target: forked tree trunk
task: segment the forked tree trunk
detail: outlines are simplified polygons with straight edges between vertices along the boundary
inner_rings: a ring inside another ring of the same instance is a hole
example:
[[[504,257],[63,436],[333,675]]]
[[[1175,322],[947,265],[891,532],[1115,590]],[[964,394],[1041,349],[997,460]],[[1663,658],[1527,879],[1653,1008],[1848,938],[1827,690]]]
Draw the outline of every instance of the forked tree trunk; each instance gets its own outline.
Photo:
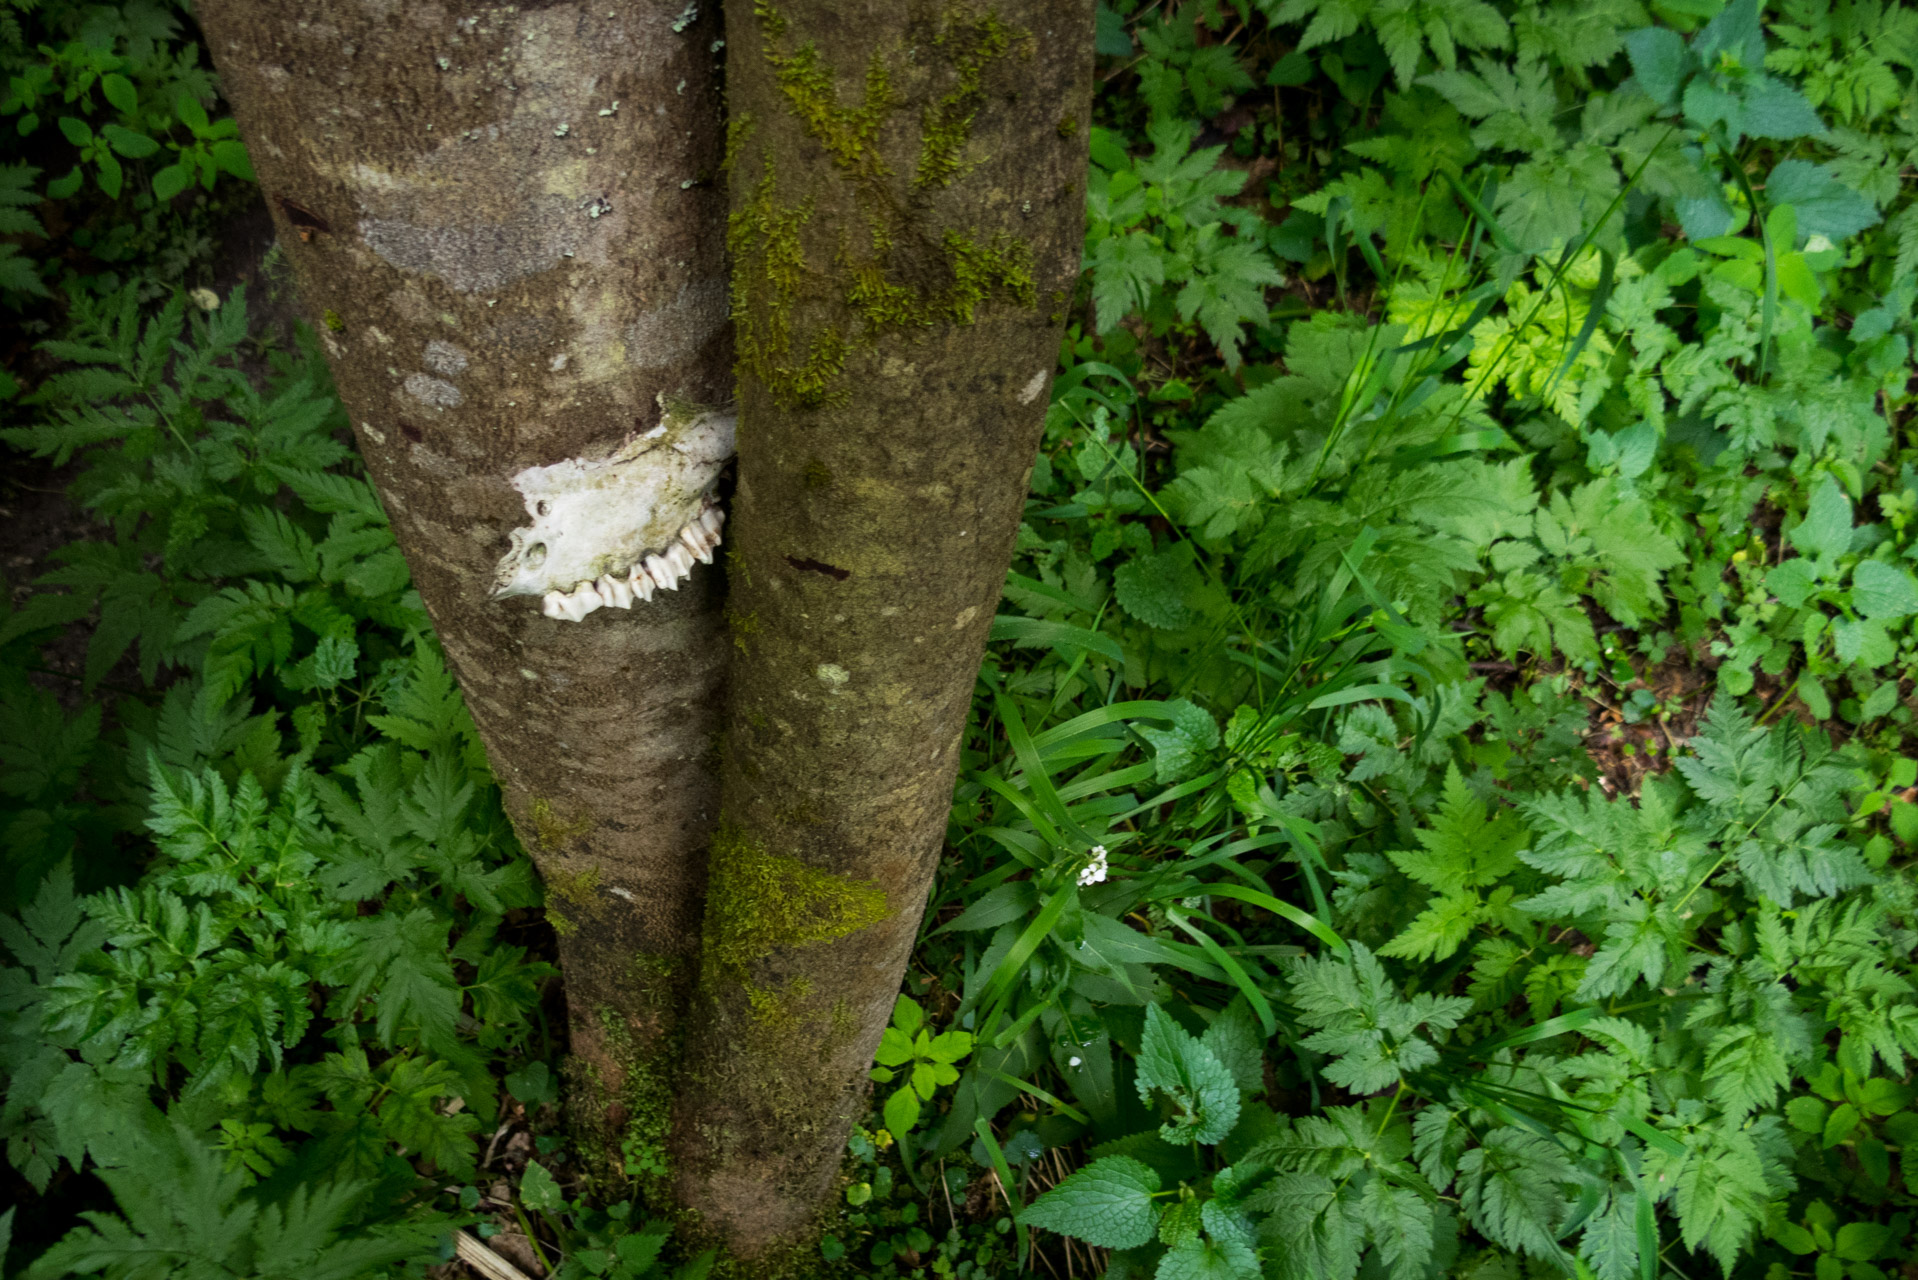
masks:
[[[604,608],[576,623],[545,616],[539,594],[493,598],[511,531],[534,524],[534,490],[567,512],[566,474],[603,478],[593,467],[527,475],[574,458],[597,464],[662,422],[659,394],[715,405],[731,399],[720,165],[719,18],[676,0],[492,4],[398,0],[201,0],[197,11],[364,454],[502,785],[508,808],[546,882],[565,973],[575,1067],[574,1126],[615,1171],[618,1138],[661,1139],[674,1005],[694,973],[705,847],[717,813],[713,763],[727,641],[720,629],[721,573],[709,568],[634,609]]]
[[[736,0],[727,9],[729,224],[739,395],[739,485],[731,537],[729,619],[736,653],[723,755],[721,820],[712,847],[701,982],[681,1100],[677,1173],[683,1198],[740,1253],[779,1273],[782,1251],[813,1238],[910,952],[942,844],[970,697],[1016,534],[1080,253],[1093,37],[1092,0]]]

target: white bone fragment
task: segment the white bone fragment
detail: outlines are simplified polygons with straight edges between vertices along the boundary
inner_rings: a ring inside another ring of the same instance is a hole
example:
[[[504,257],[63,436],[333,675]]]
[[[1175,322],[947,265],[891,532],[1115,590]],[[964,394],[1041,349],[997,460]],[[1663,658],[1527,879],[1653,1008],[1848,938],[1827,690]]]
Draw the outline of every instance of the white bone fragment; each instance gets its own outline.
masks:
[[[661,422],[602,459],[578,458],[524,470],[512,479],[523,498],[531,523],[511,532],[511,546],[497,567],[493,596],[576,594],[575,584],[630,572],[629,567],[667,555],[679,542],[679,532],[713,508],[713,489],[734,448],[735,414],[666,404],[663,396]],[[586,613],[605,603],[596,591]],[[543,604],[548,616],[570,616],[571,610],[558,613]],[[670,585],[655,573],[654,586]]]
[[[607,606],[627,609],[631,607],[634,598],[632,590],[624,579],[608,574],[600,578],[594,586]]]
[[[703,530],[690,525],[680,534],[682,542],[693,554],[701,562],[709,565],[713,563],[712,545],[704,535]]]
[[[577,622],[583,619],[590,610],[577,592],[569,593],[552,592],[548,597],[551,610],[547,615],[561,620]]]

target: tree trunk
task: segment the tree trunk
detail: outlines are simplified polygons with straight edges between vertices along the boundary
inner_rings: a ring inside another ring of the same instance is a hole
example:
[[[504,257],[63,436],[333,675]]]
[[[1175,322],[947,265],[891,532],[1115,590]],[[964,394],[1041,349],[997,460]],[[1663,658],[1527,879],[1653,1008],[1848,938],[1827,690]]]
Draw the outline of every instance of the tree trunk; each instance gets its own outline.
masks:
[[[739,361],[739,473],[728,614],[737,647],[722,766],[722,816],[712,849],[699,995],[678,1136],[680,1194],[740,1255],[770,1260],[814,1236],[904,970],[940,853],[972,690],[1018,527],[1080,253],[1093,29],[1091,0],[1008,0],[974,6],[949,0],[737,0],[726,12],[733,312]]]
[[[574,1122],[602,1171],[616,1172],[619,1137],[657,1144],[668,1116],[664,1083],[677,1001],[693,975],[706,844],[717,813],[713,760],[725,656],[719,571],[699,568],[674,591],[574,620],[585,597],[538,571],[622,574],[644,549],[664,553],[675,530],[594,527],[594,520],[645,498],[659,520],[696,510],[726,450],[730,421],[665,416],[659,395],[715,405],[731,398],[723,252],[717,16],[676,0],[495,5],[368,0],[201,0],[197,11],[372,475],[500,780],[508,809],[545,880],[564,967],[574,1059]]]

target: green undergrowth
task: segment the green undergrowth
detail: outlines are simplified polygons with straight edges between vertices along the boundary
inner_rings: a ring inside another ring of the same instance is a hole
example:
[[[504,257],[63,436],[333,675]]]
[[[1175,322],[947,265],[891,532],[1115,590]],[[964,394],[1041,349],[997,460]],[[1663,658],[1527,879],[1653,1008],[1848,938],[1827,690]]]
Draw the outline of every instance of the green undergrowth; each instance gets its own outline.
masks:
[[[914,1151],[925,1162],[1022,1127],[1004,1109],[1032,1107],[1041,1144],[1076,1170],[1017,1217],[1054,1269],[1073,1266],[1061,1236],[1106,1252],[1078,1270],[1118,1277],[1889,1276],[1911,1255],[1918,1190],[1914,1088],[1912,643],[1910,340],[1918,241],[1907,181],[1918,30],[1909,11],[1871,6],[1450,5],[1423,10],[1292,2],[1104,8],[1099,36],[1113,75],[1092,130],[1085,315],[1068,340],[953,815],[950,859],[916,960],[928,992],[978,1047]]]
[[[1879,3],[1121,1],[1100,5],[1085,264],[1014,563],[979,684],[940,877],[813,1268],[833,1277],[1153,1276],[1157,1280],[1886,1279],[1908,1273],[1918,1195],[1914,888],[1918,449],[1910,440],[1918,15]],[[1,284],[43,360],[4,442],[78,469],[72,497],[101,523],[0,615],[1,1129],[8,1141],[10,1274],[419,1275],[466,1229],[564,1277],[699,1277],[719,1268],[629,1201],[598,1203],[562,1125],[547,915],[315,352],[249,336],[244,298],[177,298],[197,223],[162,216],[160,177],[129,163],[114,195],[65,125],[19,129],[21,87],[3,104],[39,173],[7,178]],[[151,102],[212,90],[168,7],[0,10],[36,32],[6,64],[99,137]],[[735,931],[714,936],[743,971],[786,930],[828,938],[882,910],[849,886],[814,884],[742,842]],[[835,77],[776,42],[797,106],[858,173],[888,84]],[[796,297],[805,211],[778,212],[771,190],[735,256]],[[763,328],[761,353],[800,398],[830,398],[849,337],[796,344]],[[1020,51],[984,7],[953,7],[940,30],[990,78]],[[974,93],[965,74],[923,126],[936,182]],[[121,257],[43,249],[43,231],[132,225]],[[667,1172],[651,1127],[617,1157],[642,1186]],[[187,148],[191,111],[140,127]],[[76,192],[35,197],[78,162]]]

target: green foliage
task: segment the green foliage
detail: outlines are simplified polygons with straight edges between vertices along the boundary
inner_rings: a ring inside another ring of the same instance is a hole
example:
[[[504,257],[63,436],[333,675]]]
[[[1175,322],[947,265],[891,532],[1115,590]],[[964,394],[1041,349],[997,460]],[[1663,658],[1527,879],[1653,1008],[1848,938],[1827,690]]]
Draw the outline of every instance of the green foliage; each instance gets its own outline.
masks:
[[[148,299],[167,291],[211,254],[211,231],[234,197],[231,183],[214,195],[221,174],[240,180],[241,199],[251,197],[254,174],[233,120],[208,115],[217,98],[214,77],[202,61],[187,5],[171,0],[142,0],[114,5],[47,0],[0,10],[0,73],[6,84],[0,113],[0,207],[44,200],[58,210],[56,250],[33,258],[0,249],[0,302],[33,312],[32,299],[49,297],[49,282],[68,290],[109,291],[137,282]],[[0,213],[0,233],[46,237],[48,229],[33,215]]]
[[[1159,1177],[1150,1167],[1123,1155],[1102,1158],[1062,1181],[1021,1215],[1025,1224],[1065,1232],[1100,1247],[1120,1249],[1143,1246],[1152,1239],[1159,1215],[1151,1199],[1160,1186]]]
[[[473,1176],[483,1124],[498,1114],[496,1073],[532,1049],[540,983],[554,971],[499,934],[538,905],[538,889],[500,808],[477,738],[436,647],[376,499],[339,442],[340,410],[316,353],[274,354],[265,391],[239,369],[247,319],[239,293],[214,314],[190,317],[179,297],[143,322],[134,289],[97,301],[76,297],[68,336],[46,347],[70,366],[34,389],[30,425],[8,429],[8,442],[82,463],[74,494],[112,529],[112,540],[77,544],[3,623],[9,661],[0,699],[7,833],[15,863],[0,938],[16,967],[0,966],[0,1058],[8,1081],[0,1120],[14,1169],[38,1191],[93,1170],[118,1200],[122,1216],[95,1213],[35,1265],[37,1273],[149,1274],[156,1255],[185,1270],[360,1275],[419,1253],[451,1223],[430,1180]],[[27,679],[32,655],[97,608],[77,709],[69,710]],[[85,696],[114,682],[137,686],[109,705]],[[138,834],[146,843],[134,866],[115,848]]]
[[[953,804],[947,859],[872,1078],[890,1087],[855,1134],[820,1261],[831,1275],[982,1277],[1075,1258],[1047,1233],[1108,1250],[1114,1279],[1724,1275],[1882,1280],[1914,1247],[1918,776],[1907,682],[1918,677],[1918,455],[1907,440],[1918,215],[1909,193],[1918,18],[1881,3],[1118,1],[1100,6],[1082,318],[1069,335]],[[230,1270],[424,1267],[484,1205],[508,1213],[559,1276],[702,1277],[707,1267],[631,1204],[592,1205],[566,1157],[535,1010],[546,969],[523,946],[537,895],[314,351],[270,354],[268,380],[245,377],[243,298],[207,314],[143,305],[183,259],[155,257],[164,219],[243,163],[168,9],[44,6],[13,19],[55,33],[15,42],[6,114],[39,149],[0,166],[3,234],[41,236],[44,174],[96,223],[62,282],[76,299],[6,442],[82,468],[77,496],[111,526],[0,615],[0,818],[11,853],[0,1021],[9,1156],[34,1185],[95,1175],[116,1199],[35,1265],[116,1273],[135,1252]],[[538,1134],[515,1193],[480,1188],[478,1134],[515,1105]],[[74,701],[27,675],[62,632],[97,613]],[[39,256],[0,249],[0,286],[21,306],[54,279]],[[122,293],[102,263],[146,272]]]
[[[1242,322],[1266,320],[1265,287],[1283,283],[1283,277],[1251,233],[1259,227],[1257,218],[1221,202],[1239,193],[1244,178],[1215,166],[1223,147],[1192,150],[1195,130],[1185,122],[1163,119],[1151,128],[1152,155],[1141,160],[1130,156],[1119,138],[1102,128],[1093,130],[1087,251],[1099,331],[1109,332],[1127,312],[1141,311],[1158,330],[1198,324],[1231,368],[1239,366]]]
[[[964,1031],[945,1031],[935,1036],[924,1026],[924,1014],[919,1004],[903,994],[897,999],[891,1025],[884,1030],[870,1076],[880,1084],[903,1078],[884,1106],[883,1115],[888,1131],[896,1138],[902,1138],[917,1124],[923,1108],[938,1087],[958,1082],[957,1064],[971,1052],[972,1036]]]
[[[1112,1274],[1330,1277],[1679,1274],[1880,1276],[1912,1247],[1906,1113],[1918,1006],[1912,956],[1909,678],[1918,477],[1904,437],[1918,230],[1895,172],[1912,144],[1896,113],[1918,100],[1909,15],[1878,6],[1256,5],[1111,5],[1101,52],[1129,25],[1139,56],[1099,104],[1087,247],[1087,324],[1070,334],[950,832],[956,853],[919,954],[960,997],[957,1018],[980,1039],[934,1152],[1025,1093],[1047,1143],[1084,1153],[1020,1221],[1115,1249]],[[1232,345],[1178,313],[1197,227],[1215,222],[1286,281],[1249,269],[1267,310],[1241,296]],[[1253,1027],[1233,1125],[1210,1129],[1197,1047],[1230,1017]],[[1631,731],[1627,774],[1596,785],[1590,748]],[[1066,894],[1050,886],[1092,846],[1110,851],[1109,873]]]
[[[114,1280],[169,1274],[216,1274],[350,1280],[421,1251],[431,1239],[431,1229],[389,1224],[342,1236],[341,1229],[365,1205],[369,1183],[332,1181],[296,1188],[281,1201],[262,1203],[243,1194],[249,1178],[237,1172],[182,1125],[153,1125],[142,1147],[121,1167],[102,1172],[124,1215],[87,1212],[88,1224],[37,1259],[25,1274],[32,1278],[99,1274]]]

